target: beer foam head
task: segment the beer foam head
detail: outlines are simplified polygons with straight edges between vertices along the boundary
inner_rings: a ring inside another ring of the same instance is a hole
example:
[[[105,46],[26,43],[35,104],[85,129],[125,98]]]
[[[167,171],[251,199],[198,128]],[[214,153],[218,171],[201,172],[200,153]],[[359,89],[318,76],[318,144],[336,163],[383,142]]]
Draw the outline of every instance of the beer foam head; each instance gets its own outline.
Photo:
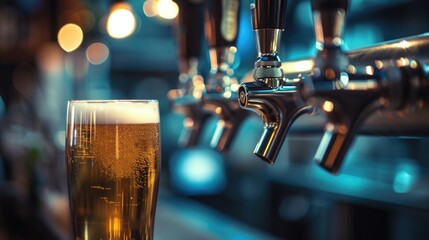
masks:
[[[90,121],[100,124],[117,124],[115,123],[132,124],[159,123],[160,120],[158,106],[158,101],[154,100],[114,100],[110,101],[70,101],[69,106],[74,114],[73,118],[90,118]]]

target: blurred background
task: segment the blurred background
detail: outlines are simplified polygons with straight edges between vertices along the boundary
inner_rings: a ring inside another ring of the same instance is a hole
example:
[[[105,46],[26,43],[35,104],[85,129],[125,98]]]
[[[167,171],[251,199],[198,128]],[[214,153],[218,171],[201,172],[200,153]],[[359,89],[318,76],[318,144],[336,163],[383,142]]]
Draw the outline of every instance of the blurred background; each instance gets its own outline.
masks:
[[[254,114],[244,120],[228,154],[222,154],[209,148],[209,142],[215,128],[216,118],[212,116],[202,130],[202,138],[196,147],[185,149],[177,145],[184,116],[173,111],[167,93],[178,86],[178,47],[174,33],[174,22],[179,10],[177,4],[170,0],[132,0],[128,1],[76,0],[1,0],[0,5],[0,239],[70,239],[70,227],[64,153],[66,110],[67,99],[158,99],[160,103],[162,140],[162,172],[155,235],[155,239],[426,239],[429,233],[429,160],[427,156],[428,139],[375,136],[358,136],[339,174],[334,176],[320,169],[311,161],[322,134],[294,134],[286,140],[275,165],[267,165],[251,153],[262,131],[262,121]],[[351,0],[344,38],[347,48],[351,50],[390,40],[429,32],[428,3],[424,0]],[[287,27],[282,36],[281,60],[290,60],[310,57],[316,54],[310,0],[288,0]],[[249,0],[241,0],[239,31],[236,57],[233,66],[235,74],[239,80],[251,71],[256,57],[255,43],[250,22]],[[204,44],[199,69],[204,78],[208,73],[210,68],[207,48]]]

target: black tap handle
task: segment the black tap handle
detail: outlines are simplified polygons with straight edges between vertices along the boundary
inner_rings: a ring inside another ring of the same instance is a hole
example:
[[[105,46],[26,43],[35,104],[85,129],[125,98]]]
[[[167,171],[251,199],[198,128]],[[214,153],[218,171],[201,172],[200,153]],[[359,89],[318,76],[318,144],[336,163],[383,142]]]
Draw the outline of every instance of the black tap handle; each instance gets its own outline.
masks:
[[[239,18],[239,14],[240,0],[208,0],[206,10],[206,24],[205,31],[209,49],[210,48],[215,48],[222,47],[235,46],[237,38],[239,26],[238,24]]]
[[[176,36],[178,43],[178,52],[180,60],[188,60],[194,58],[199,58],[201,51],[202,42],[203,38],[204,22],[204,5],[203,1],[181,0],[175,0],[179,7],[179,13],[176,22]]]
[[[313,11],[317,11],[330,10],[345,9],[343,10],[347,11],[349,4],[349,0],[312,0],[312,7]]]
[[[260,29],[280,29],[284,30],[285,28],[286,20],[285,22],[286,16],[286,12],[287,0],[255,0],[254,6],[251,9],[253,17],[252,18],[252,22],[253,30]]]

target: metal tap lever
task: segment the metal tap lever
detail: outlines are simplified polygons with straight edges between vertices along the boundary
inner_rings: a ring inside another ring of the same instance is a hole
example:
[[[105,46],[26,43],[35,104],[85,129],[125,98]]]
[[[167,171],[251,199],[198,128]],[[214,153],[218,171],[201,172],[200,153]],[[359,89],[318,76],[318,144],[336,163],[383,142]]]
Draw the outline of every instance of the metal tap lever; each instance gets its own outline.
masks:
[[[327,118],[327,123],[325,127],[325,132],[315,156],[315,161],[323,168],[333,173],[337,172],[352,142],[357,131],[370,114],[379,109],[399,109],[405,104],[407,93],[403,91],[408,87],[408,76],[395,64],[386,63],[384,67],[377,68],[375,64],[364,66],[351,66],[349,59],[342,49],[343,44],[342,35],[344,29],[348,0],[313,0],[313,13],[318,53],[315,58],[312,74],[302,80],[303,87],[300,93],[309,105],[314,106],[321,110]]]
[[[315,58],[313,71],[310,78],[304,78],[302,81],[303,84],[302,93],[308,104],[316,107],[322,111],[327,117],[327,124],[325,124],[325,132],[315,156],[315,160],[321,166],[329,171],[334,173],[338,170],[360,124],[375,107],[368,108],[375,100],[380,98],[381,93],[377,89],[367,90],[350,90],[346,87],[351,79],[348,72],[349,60],[342,48],[343,44],[342,36],[345,23],[348,4],[348,0],[312,0],[312,7],[316,40],[316,47],[318,52]]]
[[[228,151],[235,136],[239,129],[239,127],[243,120],[249,115],[247,111],[243,111],[239,106],[237,102],[237,95],[236,93],[227,98],[223,97],[217,94],[207,94],[204,99],[204,108],[209,111],[216,114],[219,119],[214,133],[210,143],[211,147],[215,148],[219,151],[224,152]]]
[[[263,120],[264,124],[264,131],[254,151],[257,156],[263,160],[270,163],[274,163],[290,127],[296,118],[302,114],[308,112],[312,109],[305,105],[300,99],[297,84],[284,80],[284,76],[278,54],[279,51],[281,34],[285,27],[286,0],[258,0],[251,5],[252,19],[252,25],[256,37],[258,56],[254,66],[253,75],[254,81],[241,84],[239,91],[239,102],[242,108],[250,110],[259,114]]]
[[[178,17],[175,26],[176,39],[178,44],[179,72],[180,72],[179,79],[178,88],[171,90],[168,94],[169,99],[173,102],[173,109],[177,112],[183,114],[185,117],[183,124],[183,129],[179,138],[179,145],[183,147],[191,147],[197,144],[202,131],[200,130],[210,115],[203,110],[201,102],[201,98],[205,89],[204,81],[198,70],[198,66],[201,50],[203,35],[204,3],[188,0],[176,0],[180,9]]]
[[[378,61],[379,66],[365,66],[366,69],[374,72],[370,74],[348,74],[348,85],[342,89],[322,91],[322,90],[314,91],[307,102],[311,105],[318,106],[327,118],[327,123],[325,126],[325,132],[315,156],[315,161],[319,163],[322,167],[332,173],[336,173],[340,167],[355,136],[361,126],[369,116],[378,110],[384,110],[395,111],[404,109],[411,106],[416,106],[424,100],[425,96],[422,92],[427,93],[427,87],[428,77],[423,66],[416,60],[410,59],[405,64],[394,60]],[[303,80],[305,85],[307,80]]]
[[[205,94],[203,96],[203,107],[218,117],[218,121],[215,131],[211,140],[210,145],[220,151],[227,152],[229,148],[241,122],[248,116],[249,112],[241,110],[237,102],[237,97],[238,81],[231,66],[233,63],[236,50],[236,44],[238,32],[239,10],[239,0],[229,0],[225,1],[217,0],[212,0],[207,2],[206,21],[205,27],[206,37],[209,48],[211,68],[208,76]]]
[[[277,88],[272,88],[261,82],[256,81],[241,84],[239,91],[239,102],[241,107],[258,113],[262,117],[264,124],[264,131],[257,145],[254,150],[254,154],[266,162],[273,164],[275,161],[286,136],[293,122],[302,114],[310,112],[312,108],[297,103],[296,99],[298,91],[296,86],[292,85],[285,86],[281,86]]]

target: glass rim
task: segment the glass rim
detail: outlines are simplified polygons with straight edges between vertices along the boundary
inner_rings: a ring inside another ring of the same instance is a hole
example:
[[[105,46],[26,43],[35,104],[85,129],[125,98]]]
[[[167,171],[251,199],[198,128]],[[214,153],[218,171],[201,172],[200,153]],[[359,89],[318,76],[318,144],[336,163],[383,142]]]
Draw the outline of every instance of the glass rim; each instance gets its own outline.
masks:
[[[99,103],[97,104],[104,103],[156,103],[160,102],[156,99],[114,99],[98,100],[94,100],[90,99],[92,100],[68,100],[68,103]]]

